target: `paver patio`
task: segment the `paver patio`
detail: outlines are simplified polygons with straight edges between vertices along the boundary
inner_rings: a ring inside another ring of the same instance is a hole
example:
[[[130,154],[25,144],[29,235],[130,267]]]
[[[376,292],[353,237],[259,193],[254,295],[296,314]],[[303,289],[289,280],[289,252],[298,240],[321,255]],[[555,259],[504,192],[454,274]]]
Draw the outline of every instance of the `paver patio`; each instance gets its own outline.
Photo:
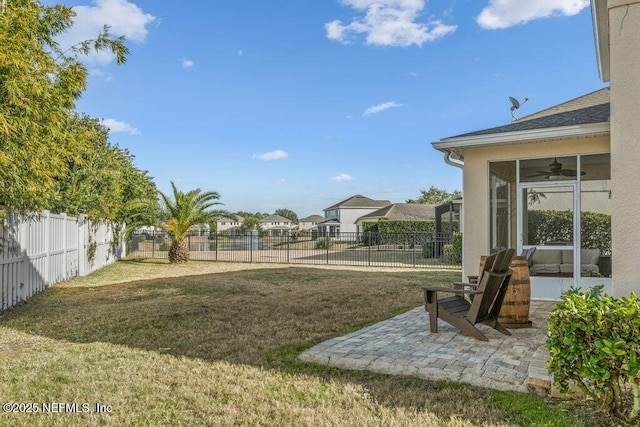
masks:
[[[346,335],[323,342],[307,350],[300,355],[300,359],[308,362],[348,369],[365,370],[387,374],[412,376],[433,380],[447,380],[502,390],[520,391],[525,392],[529,390],[529,385],[550,390],[550,379],[545,364],[549,354],[544,347],[547,337],[547,321],[549,314],[555,307],[555,302],[531,301],[529,317],[533,324],[532,328],[510,329],[512,336],[506,336],[487,326],[478,326],[489,339],[486,343],[461,334],[459,330],[441,320],[438,321],[439,334],[432,334],[429,330],[429,317],[422,306],[397,316]]]

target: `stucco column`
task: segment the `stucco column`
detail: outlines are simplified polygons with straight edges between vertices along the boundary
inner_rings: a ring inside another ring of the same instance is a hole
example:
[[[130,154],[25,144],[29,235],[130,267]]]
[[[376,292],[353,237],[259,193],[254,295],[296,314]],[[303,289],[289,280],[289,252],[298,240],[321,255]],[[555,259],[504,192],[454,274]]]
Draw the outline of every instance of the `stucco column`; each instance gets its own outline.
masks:
[[[640,0],[608,0],[610,55],[611,135],[611,168],[612,190],[612,234],[613,292],[614,296],[628,296],[630,292],[640,293],[640,276],[638,266],[638,256],[640,252],[640,222],[638,218],[640,209]]]
[[[474,152],[464,151],[465,159],[463,179],[463,205],[464,213],[463,236],[464,241],[463,256],[463,279],[466,279],[467,275],[478,275],[480,256],[488,254],[489,242],[488,229],[489,225],[488,194],[488,183],[487,179],[488,167],[486,158]]]

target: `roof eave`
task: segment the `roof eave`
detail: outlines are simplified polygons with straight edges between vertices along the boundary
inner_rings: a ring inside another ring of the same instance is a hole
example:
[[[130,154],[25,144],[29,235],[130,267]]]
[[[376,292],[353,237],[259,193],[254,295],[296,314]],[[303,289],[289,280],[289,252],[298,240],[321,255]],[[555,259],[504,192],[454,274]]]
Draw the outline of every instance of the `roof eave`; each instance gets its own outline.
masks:
[[[600,79],[605,82],[609,82],[610,70],[609,66],[610,62],[608,18],[608,9],[606,0],[591,0],[591,5],[593,25],[598,69]]]
[[[585,124],[579,125],[510,132],[506,132],[495,134],[477,135],[448,138],[432,143],[433,148],[445,153],[450,153],[452,149],[460,149],[484,146],[489,146],[505,144],[514,144],[586,137],[604,136],[610,134],[610,123],[605,123]]]

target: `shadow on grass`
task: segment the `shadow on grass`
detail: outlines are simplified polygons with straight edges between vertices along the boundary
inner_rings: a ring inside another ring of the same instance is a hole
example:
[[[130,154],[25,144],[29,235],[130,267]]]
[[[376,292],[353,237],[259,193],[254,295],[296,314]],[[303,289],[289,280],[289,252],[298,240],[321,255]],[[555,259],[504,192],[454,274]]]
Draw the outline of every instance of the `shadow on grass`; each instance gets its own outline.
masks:
[[[0,325],[56,339],[80,343],[105,342],[150,351],[211,361],[218,360],[273,369],[293,374],[308,374],[335,381],[361,384],[377,402],[384,405],[428,410],[445,419],[454,414],[475,424],[503,422],[513,416],[510,405],[501,405],[494,392],[465,385],[438,383],[415,379],[341,370],[302,363],[295,356],[312,345],[397,314],[422,304],[421,286],[427,283],[435,285],[448,284],[460,277],[456,272],[361,272],[291,267],[282,269],[262,269],[131,282],[91,288],[51,288],[28,303],[0,315]],[[551,411],[541,399],[525,398],[548,411],[557,425],[559,411]]]

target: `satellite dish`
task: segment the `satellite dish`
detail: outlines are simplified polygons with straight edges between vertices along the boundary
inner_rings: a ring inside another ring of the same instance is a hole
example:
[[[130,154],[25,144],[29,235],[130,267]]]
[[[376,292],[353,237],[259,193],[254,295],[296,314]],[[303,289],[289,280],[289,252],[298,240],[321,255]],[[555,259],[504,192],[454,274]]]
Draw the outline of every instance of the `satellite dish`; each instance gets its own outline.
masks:
[[[512,104],[511,111],[513,111],[517,110],[520,106],[520,104],[518,100],[510,96],[509,97],[509,98]]]
[[[517,118],[515,115],[516,110],[519,109],[522,105],[528,101],[528,98],[526,97],[523,98],[522,102],[519,102],[516,98],[509,96],[509,99],[512,105],[510,109],[511,111],[512,116],[512,120],[516,122]]]

